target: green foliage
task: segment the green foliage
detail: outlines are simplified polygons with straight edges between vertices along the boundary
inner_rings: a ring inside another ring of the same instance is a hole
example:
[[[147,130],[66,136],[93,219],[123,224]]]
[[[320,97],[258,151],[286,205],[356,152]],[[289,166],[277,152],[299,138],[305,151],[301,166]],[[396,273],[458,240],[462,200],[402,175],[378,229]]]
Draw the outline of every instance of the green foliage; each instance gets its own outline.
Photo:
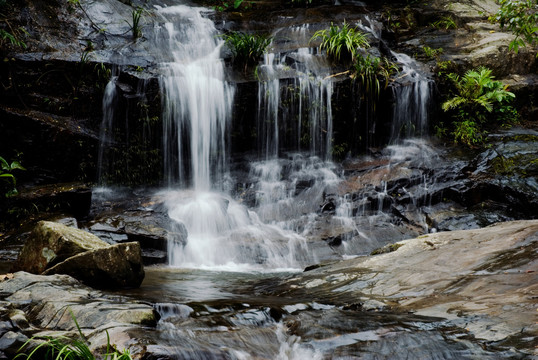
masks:
[[[443,138],[447,136],[448,130],[448,128],[444,126],[444,122],[439,122],[439,124],[434,126],[435,132],[435,136],[439,138]]]
[[[496,14],[496,15],[490,17],[490,21],[498,22],[502,28],[507,28],[517,36],[510,44],[509,48],[517,53],[520,47],[524,46],[527,44],[536,45],[538,41],[537,33],[538,31],[538,0],[499,0],[500,8]]]
[[[136,39],[140,38],[142,35],[141,27],[140,22],[142,18],[142,14],[144,10],[142,7],[137,7],[136,9],[132,10],[132,22],[128,23],[130,27],[130,30],[132,33],[133,38]]]
[[[401,28],[401,22],[399,21],[399,17],[394,15],[389,8],[381,14],[381,17],[386,25],[386,27],[389,31],[396,32]]]
[[[0,185],[0,194],[2,194],[6,197],[15,196],[18,192],[16,189],[16,177],[11,173],[15,170],[26,170],[18,161],[14,161],[10,163],[0,156],[0,180],[3,182]]]
[[[496,174],[503,175],[513,175],[516,171],[516,166],[515,162],[513,158],[508,158],[497,152],[497,156],[490,161],[490,165],[492,166],[493,170]]]
[[[245,4],[244,0],[235,0],[231,1],[223,0],[224,1],[219,1],[218,4],[213,6],[213,9],[221,12],[225,11],[234,10],[238,10],[241,6],[241,5]],[[245,6],[242,6],[246,9],[250,7],[249,3]]]
[[[346,150],[348,147],[347,143],[338,144],[334,144],[334,142],[331,148],[331,155],[336,158],[340,158],[339,159],[343,158],[346,152]]]
[[[441,53],[442,55],[443,50],[442,48],[434,49],[428,46],[423,46],[422,49],[424,53],[424,54],[428,59],[432,59],[437,58]]]
[[[398,68],[395,64],[384,57],[382,58],[372,56],[369,54],[366,56],[358,55],[353,67],[354,75],[355,79],[360,81],[365,92],[375,99],[379,98],[382,87],[384,89],[388,86],[388,82],[390,78],[394,73],[398,72]]]
[[[433,27],[439,29],[446,29],[444,30],[452,29],[456,29],[457,25],[454,19],[450,16],[444,16],[439,20],[430,24]]]
[[[72,313],[73,319],[76,325],[79,334],[78,338],[73,339],[63,336],[52,336],[34,337],[26,342],[19,350],[17,356],[13,359],[19,359],[28,360],[33,359],[56,360],[94,360],[98,359],[93,354],[89,348],[88,343],[83,334],[75,318]],[[107,340],[106,352],[102,359],[105,360],[132,360],[132,357],[127,349],[122,352],[118,351],[115,347],[110,344],[110,336],[106,330]],[[28,354],[20,352],[34,340],[44,340]]]
[[[349,58],[353,61],[357,58],[359,48],[367,49],[370,45],[366,34],[355,28],[351,28],[345,21],[341,27],[331,24],[330,29],[319,30],[315,32],[310,41],[320,38],[322,40],[319,46],[320,50],[325,49],[329,57],[337,61],[344,60]]]
[[[111,69],[107,67],[104,63],[100,62],[102,63],[95,64],[94,69],[96,73],[97,78],[97,82],[96,84],[98,88],[103,89],[104,89],[110,80],[112,75],[112,73]]]
[[[463,121],[457,121],[453,123],[454,127],[454,131],[453,133],[455,142],[464,144],[470,147],[483,143],[483,133],[478,125],[475,121],[471,120],[465,120]]]
[[[254,34],[252,35],[240,32],[234,32],[222,36],[232,52],[235,63],[242,66],[246,69],[250,65],[256,64],[266,51],[270,44],[271,44],[272,38],[268,36],[259,34]]]
[[[4,44],[5,42],[9,41],[10,44],[19,47],[26,48],[27,46],[23,41],[13,34],[5,30],[1,29],[0,30],[0,46]],[[24,28],[20,27],[19,30],[24,33],[26,34],[26,32]]]
[[[456,64],[453,61],[449,60],[447,61],[437,61],[435,69],[437,75],[440,79],[441,81],[447,79],[447,75],[452,72],[454,72],[456,68]]]
[[[502,82],[494,80],[490,70],[483,67],[473,70],[467,71],[463,77],[453,73],[447,75],[448,79],[452,82],[455,88],[455,94],[442,104],[442,109],[446,112],[452,112],[452,117],[456,120],[453,122],[454,128],[454,140],[471,146],[478,144],[483,142],[484,136],[483,125],[487,122],[488,118],[503,124],[517,119],[517,112],[509,104],[515,97]]]

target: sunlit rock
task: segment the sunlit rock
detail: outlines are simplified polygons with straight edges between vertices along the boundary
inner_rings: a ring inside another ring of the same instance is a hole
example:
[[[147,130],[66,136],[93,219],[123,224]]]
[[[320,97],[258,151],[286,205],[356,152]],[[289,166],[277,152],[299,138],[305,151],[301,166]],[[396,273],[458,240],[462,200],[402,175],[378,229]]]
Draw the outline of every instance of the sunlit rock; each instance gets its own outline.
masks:
[[[40,221],[34,229],[30,237],[22,249],[15,267],[16,269],[38,274],[74,255],[90,250],[104,248],[109,245],[92,234],[85,231],[70,227],[57,223],[45,221]]]
[[[88,285],[97,288],[106,288],[111,289],[131,287],[139,287],[143,280],[145,275],[142,262],[142,258],[140,246],[137,242],[130,242],[84,252],[69,258],[62,262],[46,270],[43,274],[47,275],[56,274],[68,274]]]

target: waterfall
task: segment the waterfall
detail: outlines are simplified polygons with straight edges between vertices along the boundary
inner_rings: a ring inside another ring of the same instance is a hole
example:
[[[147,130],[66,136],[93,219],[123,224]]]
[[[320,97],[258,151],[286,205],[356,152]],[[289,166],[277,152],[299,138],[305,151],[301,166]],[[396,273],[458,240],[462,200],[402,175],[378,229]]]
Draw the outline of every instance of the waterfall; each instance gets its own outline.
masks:
[[[258,137],[261,141],[261,155],[268,159],[276,158],[280,150],[305,152],[312,156],[318,156],[327,160],[331,158],[332,135],[332,102],[333,85],[329,75],[330,66],[325,58],[316,53],[316,49],[302,47],[294,51],[285,54],[277,53],[266,54],[264,62],[258,69],[259,82],[258,101]],[[291,35],[299,43],[308,44],[309,38],[308,25],[292,28]]]
[[[104,92],[102,106],[103,117],[100,128],[99,137],[98,164],[98,181],[102,183],[104,173],[107,169],[107,162],[105,162],[105,151],[112,140],[111,133],[113,127],[114,121],[117,96],[117,91],[116,86],[117,76],[112,76],[110,80],[107,84]]]
[[[234,92],[234,88],[224,80],[224,66],[219,54],[224,41],[218,37],[213,23],[202,15],[202,8],[195,8],[181,5],[157,9],[158,13],[163,16],[166,22],[157,32],[158,40],[162,53],[170,56],[160,64],[163,74],[160,79],[163,114],[163,145],[165,174],[170,184],[178,182],[184,186],[188,185],[198,190],[210,190],[217,179],[222,177],[226,170],[227,158],[226,134],[228,130]]]
[[[212,22],[202,16],[202,9],[183,6],[158,8],[158,13],[163,16],[164,24],[156,29],[156,40],[164,55],[160,66],[162,75],[160,79],[162,98],[164,158],[165,172],[171,187],[164,195],[169,218],[185,225],[188,235],[186,245],[169,240],[168,253],[169,265],[187,267],[206,267],[224,269],[245,269],[261,265],[272,269],[296,267],[298,259],[303,259],[308,253],[304,238],[277,226],[264,224],[256,214],[230,197],[218,183],[227,177],[228,158],[227,153],[230,116],[232,111],[234,88],[225,81],[223,63],[219,55],[223,44]],[[278,109],[269,109],[259,118],[273,119],[265,145],[267,157],[276,157],[278,150],[278,121],[279,91],[273,90],[275,97],[270,103]],[[279,83],[273,83],[274,88],[278,89]]]
[[[428,128],[428,115],[432,90],[433,82],[424,75],[418,68],[417,62],[407,55],[403,54],[393,53],[397,60],[402,66],[403,79],[404,83],[393,88],[395,102],[393,111],[392,130],[390,139],[390,143],[396,143],[401,139],[413,137],[423,137],[427,132]]]

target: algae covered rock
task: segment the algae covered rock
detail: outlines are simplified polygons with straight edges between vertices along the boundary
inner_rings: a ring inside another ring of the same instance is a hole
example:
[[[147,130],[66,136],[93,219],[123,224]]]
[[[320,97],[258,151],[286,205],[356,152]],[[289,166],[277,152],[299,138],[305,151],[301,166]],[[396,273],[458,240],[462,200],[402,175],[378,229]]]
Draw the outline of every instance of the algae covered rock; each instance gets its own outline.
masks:
[[[143,267],[141,249],[139,243],[135,242],[130,242],[109,246],[84,252],[69,258],[62,262],[46,270],[43,274],[47,275],[58,274],[66,274],[71,276],[92,287],[103,289],[130,288],[139,287],[143,280],[145,275]]]
[[[18,260],[15,266],[16,270],[21,270],[38,274],[70,257],[89,250],[101,249],[110,246],[96,236],[88,232],[54,222],[44,221],[40,221],[33,230],[30,237],[20,252]]]

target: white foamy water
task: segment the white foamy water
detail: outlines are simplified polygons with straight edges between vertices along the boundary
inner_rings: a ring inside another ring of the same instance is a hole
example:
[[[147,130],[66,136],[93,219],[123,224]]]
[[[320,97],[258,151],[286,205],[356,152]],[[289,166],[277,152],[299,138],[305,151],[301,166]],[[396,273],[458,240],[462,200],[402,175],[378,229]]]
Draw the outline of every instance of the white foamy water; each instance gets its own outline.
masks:
[[[202,16],[203,8],[195,8],[181,5],[158,9],[158,14],[162,15],[165,23],[156,29],[157,42],[162,50],[163,60],[160,66],[163,73],[160,81],[162,94],[164,158],[166,175],[170,184],[178,183],[206,191],[212,188],[213,181],[226,172],[227,161],[226,138],[233,100],[234,88],[224,80],[224,67],[220,52],[223,42],[211,21]]]
[[[185,245],[174,243],[169,244],[169,263],[173,266],[190,267],[226,271],[261,271],[270,270],[287,271],[300,269],[308,255],[308,249],[304,238],[292,232],[284,230],[274,225],[270,225],[262,223],[256,214],[227,196],[220,193],[208,192],[170,191],[165,194],[170,218],[184,224],[188,233],[188,240]]]

